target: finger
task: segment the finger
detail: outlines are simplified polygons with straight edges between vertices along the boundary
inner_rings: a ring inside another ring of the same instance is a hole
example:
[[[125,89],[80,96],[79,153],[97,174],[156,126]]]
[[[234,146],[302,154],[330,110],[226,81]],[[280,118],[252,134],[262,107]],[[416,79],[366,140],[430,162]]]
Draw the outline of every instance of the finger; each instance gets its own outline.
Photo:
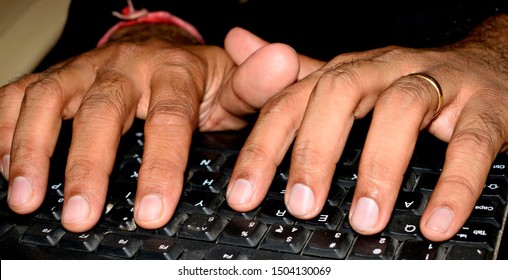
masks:
[[[300,82],[291,86],[280,94],[269,100],[262,109],[254,127],[244,145],[239,155],[228,186],[227,195],[227,201],[232,208],[239,211],[249,211],[258,205],[264,197],[278,166],[282,160],[293,140],[302,118],[308,98],[321,73],[316,72]]]
[[[419,132],[430,123],[441,100],[434,86],[425,76],[409,75],[399,79],[382,94],[376,103],[372,120],[366,140],[359,166],[358,179],[349,215],[350,224],[356,231],[362,234],[373,234],[382,230],[387,224],[391,214],[417,139]]]
[[[293,49],[286,45],[282,44],[269,44],[259,49],[250,56],[240,65],[236,69],[226,80],[220,89],[218,97],[218,103],[208,115],[200,120],[200,129],[205,131],[218,130],[239,129],[246,125],[245,115],[251,114],[258,111],[267,100],[295,81],[299,67],[298,59]]]
[[[30,85],[26,90],[19,117],[13,137],[11,153],[10,174],[8,205],[16,212],[23,214],[32,212],[39,207],[43,200],[48,180],[49,160],[53,152],[58,136],[62,118],[68,117],[75,108],[75,100],[80,98],[80,94],[85,92],[84,88],[93,80],[94,75],[90,68],[83,64],[78,63],[59,68],[52,69],[40,77],[40,79]]]
[[[258,205],[265,195],[277,168],[292,142],[301,123],[310,94],[323,73],[330,69],[334,69],[336,64],[341,65],[347,61],[353,61],[374,55],[385,50],[375,52],[358,55],[347,55],[338,57],[321,69],[314,72],[301,81],[289,87],[280,94],[269,100],[262,109],[254,127],[239,155],[228,187],[227,196],[228,202],[232,208],[241,211],[249,211]]]
[[[299,64],[297,56],[293,49],[286,45],[282,44],[271,44],[263,47],[254,53],[242,64],[235,71],[231,79],[226,85],[221,93],[219,103],[226,112],[234,116],[242,116],[256,112],[262,107],[267,100],[289,85],[295,82],[299,68]]]
[[[228,32],[225,39],[225,49],[237,65],[241,64],[256,51],[270,43],[248,31],[239,27],[235,27]],[[298,54],[298,58],[300,63],[300,66],[297,78],[298,80],[302,79],[314,71],[320,68],[324,65],[324,62],[316,60],[304,55]]]
[[[193,69],[196,64],[188,63],[179,65],[175,64],[165,68],[168,70],[155,72],[151,83],[152,94],[145,123],[145,142],[142,163],[139,174],[134,213],[136,222],[141,227],[151,229],[160,227],[169,221],[178,203],[184,183],[184,174],[193,132],[197,124],[197,117],[199,108],[200,94],[204,89],[200,87],[202,83],[191,74],[202,71],[198,69]]]
[[[135,81],[134,77],[111,70],[97,74],[97,78],[84,98],[79,109],[76,113],[73,123],[72,139],[67,162],[65,177],[64,200],[62,215],[62,224],[67,230],[81,232],[90,229],[100,218],[105,201],[109,179],[114,163],[117,149],[122,133],[128,129],[134,118],[137,101],[139,94],[138,89],[132,81]]]
[[[14,82],[0,88],[0,115],[2,116],[2,120],[0,123],[0,172],[8,181],[9,177],[10,154],[15,127],[18,119],[23,98],[24,97],[26,88],[37,79],[38,75],[34,74],[32,75],[28,75]]]
[[[291,164],[285,198],[286,205],[290,213],[299,218],[306,219],[314,217],[321,211],[328,193],[335,168],[343,149],[349,133],[355,119],[363,116],[372,108],[379,92],[383,91],[392,81],[396,77],[391,69],[387,69],[381,64],[367,62],[363,63],[347,64],[337,68],[332,68],[322,75],[310,98],[305,115],[293,148]]]
[[[496,98],[488,92],[471,99],[462,110],[446,152],[446,160],[439,180],[424,212],[420,223],[422,233],[429,239],[435,241],[442,241],[450,238],[458,232],[469,216],[475,204],[481,193],[494,159],[508,135],[506,134],[508,123],[503,114],[499,113],[504,111],[507,105],[504,99]]]

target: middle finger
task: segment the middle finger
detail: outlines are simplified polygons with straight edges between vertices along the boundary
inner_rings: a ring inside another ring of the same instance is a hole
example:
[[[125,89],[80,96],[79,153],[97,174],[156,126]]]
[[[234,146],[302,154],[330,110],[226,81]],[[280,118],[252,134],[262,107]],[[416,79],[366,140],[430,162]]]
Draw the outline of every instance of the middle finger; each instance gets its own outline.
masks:
[[[107,70],[98,74],[94,83],[88,92],[74,118],[72,138],[65,174],[64,202],[62,214],[62,224],[69,230],[78,232],[87,230],[93,226],[101,216],[104,205],[110,174],[114,164],[116,152],[122,133],[127,130],[134,118],[138,94],[136,86],[131,82],[136,80],[124,74],[113,70]]]

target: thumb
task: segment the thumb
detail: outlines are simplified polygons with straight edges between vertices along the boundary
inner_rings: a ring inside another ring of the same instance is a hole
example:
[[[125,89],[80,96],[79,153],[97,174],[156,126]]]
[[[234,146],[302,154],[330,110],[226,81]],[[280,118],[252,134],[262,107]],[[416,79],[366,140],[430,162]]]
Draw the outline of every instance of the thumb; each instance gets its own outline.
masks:
[[[248,31],[239,27],[235,27],[229,31],[225,39],[225,49],[236,64],[241,65],[248,57],[261,48],[269,44],[270,43]],[[300,66],[297,79],[300,80],[323,66],[325,62],[311,58],[301,54],[297,54],[299,60]]]
[[[245,125],[245,121],[240,120],[246,115],[257,112],[269,99],[299,79],[321,67],[324,63],[298,54],[289,45],[278,43],[269,43],[244,29],[236,27],[227,34],[224,45],[226,51],[233,61],[238,66],[224,86],[218,100],[219,106],[212,114],[210,118],[214,124],[214,129],[236,129]],[[204,131],[212,128],[202,127]]]

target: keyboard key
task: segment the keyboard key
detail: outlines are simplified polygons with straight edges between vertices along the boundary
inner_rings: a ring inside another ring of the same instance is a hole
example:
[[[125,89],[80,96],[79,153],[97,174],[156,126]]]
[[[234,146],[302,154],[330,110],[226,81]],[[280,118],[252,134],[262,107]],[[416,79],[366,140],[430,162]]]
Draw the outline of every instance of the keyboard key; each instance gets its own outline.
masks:
[[[354,195],[355,189],[354,187],[347,189],[344,199],[340,206],[344,211],[348,211],[350,209]]]
[[[2,220],[0,220],[0,238],[6,235],[14,226],[12,223]]]
[[[160,235],[164,235],[172,237],[176,235],[181,226],[188,217],[188,215],[184,213],[176,213],[166,225],[160,228],[155,232]]]
[[[60,181],[50,182],[48,184],[48,194],[51,195],[55,195],[61,197],[65,196],[64,195],[64,190],[63,179],[62,181],[58,180]]]
[[[450,241],[452,242],[467,243],[472,243],[478,245],[482,244],[491,247],[494,243],[496,239],[498,234],[498,230],[492,224],[484,223],[470,222],[466,222],[466,223],[457,234],[454,235]]]
[[[338,167],[336,171],[335,170],[334,178],[335,184],[347,189],[355,186],[358,176],[358,171],[356,166],[341,166],[343,167]]]
[[[112,203],[113,202],[121,202],[119,203],[125,202],[131,205],[134,205],[134,201],[137,187],[137,182],[117,181],[109,190],[109,195]]]
[[[445,258],[447,260],[483,260],[491,258],[491,252],[483,248],[479,248],[467,246],[463,246],[457,245],[450,248]]]
[[[103,239],[104,237],[100,234],[94,232],[76,233],[70,232],[66,232],[61,239],[57,245],[61,248],[71,250],[87,252],[91,252],[95,251],[99,244]]]
[[[229,178],[224,174],[220,172],[209,172],[200,170],[195,172],[194,172],[188,183],[188,189],[192,189],[195,190],[215,193],[217,194],[224,191]]]
[[[499,229],[501,225],[504,212],[504,208],[498,199],[492,198],[488,199],[484,197],[480,197],[476,203],[472,213],[469,219],[471,221],[483,222],[487,222],[493,224]]]
[[[279,223],[294,224],[295,218],[290,215],[286,208],[283,200],[269,199],[262,205],[258,214],[257,219],[258,219],[268,224]]]
[[[179,245],[173,240],[151,239],[145,241],[143,245],[140,249],[138,254],[136,257],[137,259],[150,260],[176,260],[183,252],[183,248]]]
[[[214,213],[218,208],[224,199],[223,196],[214,194],[209,192],[197,191],[187,191],[182,195],[180,206],[181,206],[180,210],[186,213],[200,213],[210,215]]]
[[[268,192],[268,196],[273,198],[276,199],[283,200],[287,185],[287,181],[285,180],[281,180],[276,178],[273,180]]]
[[[438,173],[423,173],[418,180],[418,182],[416,186],[417,190],[433,191],[438,181],[440,174]]]
[[[396,211],[407,212],[411,212],[415,214],[422,214],[423,210],[424,201],[424,197],[422,193],[418,192],[411,192],[401,191],[396,201],[395,208]]]
[[[259,207],[254,209],[254,210],[247,212],[239,212],[234,210],[228,205],[227,201],[223,201],[218,210],[218,214],[227,218],[241,218],[248,219],[250,220],[254,218],[258,212]]]
[[[438,249],[439,247],[437,244],[426,241],[409,240],[402,243],[400,250],[399,255],[396,259],[405,260],[435,260],[440,258]]]
[[[139,171],[141,164],[137,162],[133,161],[126,161],[128,162],[124,162],[119,170],[117,181],[121,182],[132,183],[137,183],[138,178],[139,174]]]
[[[505,154],[500,153],[502,154],[498,154],[492,165],[490,172],[491,175],[497,175],[508,176],[508,156]]]
[[[391,235],[396,236],[399,240],[416,239],[421,239],[420,234],[419,225],[421,217],[411,214],[397,214],[396,212],[393,216],[387,228],[387,232]]]
[[[299,253],[302,249],[306,241],[310,234],[310,231],[300,226],[294,226],[282,224],[273,224],[269,230],[266,237],[265,237],[260,246],[265,249],[278,251],[292,253]]]
[[[504,176],[489,176],[487,179],[482,192],[482,197],[489,198],[493,197],[499,199],[503,204],[507,204],[508,192],[508,185],[507,178]]]
[[[327,203],[328,205],[336,207],[340,205],[342,202],[346,193],[345,189],[337,185],[332,185],[329,191],[329,193],[327,199]]]
[[[21,239],[22,242],[40,245],[47,246],[56,246],[61,237],[66,233],[59,225],[53,224],[36,224],[27,229],[27,230],[23,235]]]
[[[222,166],[221,171],[225,172],[227,174],[231,175],[232,172],[236,163],[238,156],[238,155],[239,154],[235,153],[229,156],[228,156],[226,160]]]
[[[225,248],[214,248],[206,253],[203,259],[206,260],[248,260],[247,256],[236,250],[229,249]]]
[[[341,259],[345,258],[353,242],[354,238],[352,234],[329,230],[321,229],[317,229],[312,235],[310,239],[303,252],[304,254],[318,256],[322,256],[330,258]]]
[[[245,219],[235,218],[230,221],[219,238],[217,242],[221,243],[241,246],[252,247],[257,246],[261,239],[264,235],[268,227],[263,223],[259,221],[249,220]]]
[[[137,226],[134,220],[134,216],[133,214],[134,210],[134,206],[128,203],[124,202],[125,203],[120,203],[116,205],[108,212],[100,223],[100,226],[103,227],[123,230],[128,231],[133,231],[137,229]]]
[[[214,241],[222,231],[227,224],[227,220],[219,216],[214,216],[199,214],[192,214],[185,222],[178,233],[178,237],[202,240],[207,241]]]
[[[113,234],[109,234],[103,240],[98,247],[97,252],[100,254],[114,257],[125,258],[132,258],[140,248],[142,245],[142,241],[132,237],[124,236]]]
[[[36,215],[37,219],[43,219],[56,221],[60,221],[61,219],[62,211],[62,207],[64,199],[62,196],[58,196],[53,194],[51,195],[47,195],[44,201]]]
[[[358,236],[354,244],[351,252],[347,259],[381,259],[385,260],[389,259],[393,259],[397,243],[396,240],[389,237],[369,236]]]
[[[209,171],[218,171],[221,165],[225,161],[225,157],[220,153],[216,151],[192,151],[189,156],[189,165],[191,168],[204,170]]]
[[[302,225],[307,228],[312,229],[320,228],[324,228],[333,230],[336,229],[339,223],[345,216],[344,212],[340,209],[336,207],[325,205],[322,211],[315,217],[309,220],[299,221],[296,224]]]

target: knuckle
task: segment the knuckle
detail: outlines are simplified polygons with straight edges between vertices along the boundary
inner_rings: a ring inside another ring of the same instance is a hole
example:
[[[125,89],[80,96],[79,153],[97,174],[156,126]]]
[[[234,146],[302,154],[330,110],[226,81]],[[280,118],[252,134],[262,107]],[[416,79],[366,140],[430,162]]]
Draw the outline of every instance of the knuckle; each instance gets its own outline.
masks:
[[[404,170],[399,170],[393,166],[393,162],[391,161],[381,160],[374,157],[361,161],[359,169],[361,173],[360,179],[368,181],[372,183],[371,186],[377,186],[380,188],[388,187],[389,186],[393,186],[401,180],[404,175]]]
[[[148,187],[154,189],[162,188],[170,184],[177,178],[182,178],[185,171],[185,163],[182,163],[181,157],[178,155],[168,155],[166,152],[162,158],[159,152],[152,152],[144,155],[142,164],[139,171],[140,176],[139,180],[142,182],[149,182]]]
[[[23,78],[19,80],[5,85],[1,87],[0,88],[0,96],[3,100],[1,101],[5,102],[9,102],[11,100],[15,100],[20,99],[20,97],[24,96],[27,85],[23,82]]]
[[[115,42],[115,44],[112,44],[107,47],[111,49],[110,53],[113,54],[111,58],[114,60],[115,59],[123,59],[127,57],[128,58],[134,55],[135,56],[139,55],[140,51],[140,47],[138,44],[131,42],[124,41],[120,42]]]
[[[75,121],[79,123],[86,123],[93,122],[99,119],[103,120],[107,119],[116,122],[121,122],[126,119],[128,108],[127,102],[129,102],[128,97],[124,93],[125,84],[127,83],[124,77],[110,73],[106,75],[101,76],[97,88],[95,88],[94,92],[84,98],[78,111],[75,117]]]
[[[453,137],[453,141],[449,142],[449,149],[453,150],[458,149],[465,153],[473,153],[473,156],[479,161],[486,164],[490,164],[498,150],[498,142],[499,142],[496,138],[496,136],[482,129],[477,129],[471,128],[466,130],[456,131]]]
[[[428,97],[434,97],[428,93],[436,90],[429,84],[420,79],[414,78],[410,78],[406,79],[402,79],[396,82],[391,89],[382,94],[377,102],[393,105],[402,110],[412,110],[420,108],[426,108],[430,106],[431,98]]]
[[[476,201],[477,198],[481,195],[482,189],[481,185],[475,183],[467,178],[463,176],[457,175],[447,175],[440,179],[439,183],[443,186],[449,190],[453,191],[455,193],[460,193],[460,196],[450,196],[449,199],[452,200],[456,200],[456,204],[463,204],[463,200],[464,198]]]
[[[355,61],[342,65],[338,66],[327,71],[325,71],[318,82],[317,87],[323,90],[317,90],[312,94],[316,97],[319,92],[320,94],[339,93],[345,96],[349,96],[352,98],[357,98],[357,96],[361,79],[358,69],[367,62],[363,61]]]
[[[163,71],[168,71],[175,72],[183,77],[191,77],[197,74],[204,73],[204,64],[202,60],[196,55],[189,51],[178,47],[172,47],[163,49],[153,56],[159,67],[156,71],[162,68]]]
[[[27,87],[25,97],[25,104],[28,106],[36,104],[40,104],[42,102],[50,102],[55,103],[62,100],[64,91],[63,90],[63,86],[61,82],[60,75],[60,71],[56,71],[44,76],[36,82],[32,83]]]
[[[266,120],[272,120],[274,121],[282,119],[281,116],[289,117],[294,116],[296,120],[300,120],[303,118],[303,114],[302,110],[296,109],[300,107],[299,101],[297,97],[290,92],[284,92],[278,95],[277,95],[272,98],[264,105],[260,111],[260,117]]]
[[[330,166],[335,166],[337,157],[322,149],[314,143],[308,142],[310,141],[306,141],[295,146],[292,151],[292,158],[291,162],[296,165],[300,170],[304,170],[307,172],[321,172],[330,168]]]
[[[190,96],[186,95],[176,95],[169,99],[152,100],[153,105],[146,119],[146,128],[153,127],[157,129],[164,127],[169,127],[173,126],[182,127],[195,127],[197,120],[197,109],[192,105],[196,102],[192,101]]]
[[[240,154],[239,161],[241,163],[247,164],[247,168],[249,168],[257,163],[265,164],[269,164],[269,167],[275,169],[277,168],[278,164],[272,155],[274,154],[267,150],[268,149],[263,148],[263,145],[259,145],[254,143],[246,143],[242,149]]]
[[[75,183],[79,183],[86,182],[92,178],[96,178],[98,174],[101,174],[100,170],[101,171],[96,162],[90,160],[85,158],[81,158],[79,159],[75,159],[68,163],[66,167],[65,174],[65,181],[71,185]]]
[[[195,55],[188,51],[184,49],[177,47],[169,47],[171,48],[167,48],[160,52],[159,58],[163,59],[161,61],[172,64],[179,65],[185,65],[194,60],[198,58]]]
[[[12,143],[11,152],[11,162],[16,163],[14,164],[19,165],[30,164],[34,162],[34,158],[37,153],[39,149],[35,146],[38,142],[33,142],[27,143],[27,141],[21,141],[17,140],[19,141],[15,141]]]

